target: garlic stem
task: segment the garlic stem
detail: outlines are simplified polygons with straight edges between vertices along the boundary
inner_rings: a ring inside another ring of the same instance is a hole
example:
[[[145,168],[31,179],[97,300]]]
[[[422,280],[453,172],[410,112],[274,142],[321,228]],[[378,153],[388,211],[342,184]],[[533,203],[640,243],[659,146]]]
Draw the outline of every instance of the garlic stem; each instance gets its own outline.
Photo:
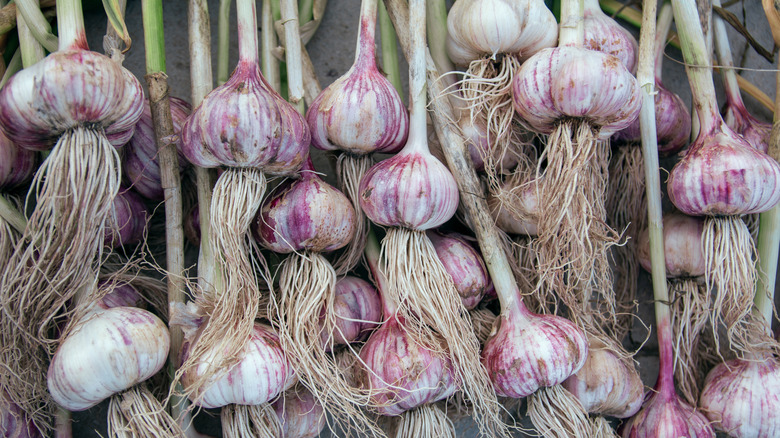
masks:
[[[771,210],[760,214],[760,226],[757,244],[758,258],[756,293],[754,300],[754,310],[760,314],[770,327],[772,326],[774,296],[777,274],[778,259],[780,258],[780,206],[775,206]],[[770,135],[768,153],[774,159],[780,161],[780,95],[775,99],[774,125]],[[776,88],[780,93],[780,70],[776,75]]]
[[[166,71],[164,27],[163,22],[162,0],[142,0],[142,7],[145,49],[146,67],[146,72],[149,74]],[[173,135],[173,127],[171,121],[170,133],[165,135]],[[152,114],[154,117],[154,105],[152,105]],[[168,107],[168,112],[170,115],[170,110]],[[166,187],[164,183],[162,187]]]
[[[739,88],[736,71],[734,69],[734,63],[729,43],[724,20],[718,16],[714,18],[714,27],[715,49],[720,67],[719,69],[724,81],[724,87],[728,102],[732,105],[743,108],[744,104]],[[721,7],[721,1],[719,0],[712,0],[713,7]]]
[[[53,34],[51,26],[46,18],[42,13],[40,9],[39,3],[33,0],[15,0],[16,7],[23,17],[35,39],[50,52],[56,51],[59,46],[58,37]],[[60,27],[60,41],[62,38],[62,27]],[[62,22],[58,17],[58,25],[62,26]],[[56,15],[59,17],[59,8]],[[79,11],[80,9],[80,0],[79,2]],[[83,20],[81,29],[83,29]]]
[[[281,88],[279,65],[279,60],[273,55],[272,50],[277,47],[277,38],[273,23],[273,16],[271,8],[271,4],[272,0],[263,0],[261,15],[262,62],[262,73],[263,75],[275,91],[279,92]]]
[[[382,305],[383,316],[383,320],[387,320],[392,315],[397,314],[397,304],[388,299],[385,290],[387,292],[386,279],[379,268],[380,252],[380,245],[374,230],[370,228],[366,237],[365,254],[369,269],[375,281]]]
[[[63,51],[69,50],[88,49],[85,32],[81,0],[59,0],[56,6],[58,25],[59,39],[58,50]]]
[[[686,65],[686,71],[690,85],[694,104],[700,125],[700,132],[705,134],[710,132],[722,122],[719,112],[708,51],[703,31],[699,24],[699,16],[695,2],[688,0],[672,0],[675,20],[681,42],[681,48]]]
[[[563,0],[561,4],[561,14],[559,28],[559,38],[558,47],[566,46],[582,47],[584,43],[584,0]]]
[[[22,58],[22,64],[26,67],[33,65],[45,57],[45,54],[43,46],[37,42],[20,9],[17,8],[17,30],[19,38],[19,42]],[[38,0],[30,0],[31,3],[38,5]]]
[[[379,21],[381,36],[382,68],[387,76],[388,80],[392,83],[399,95],[403,95],[403,89],[400,71],[399,62],[396,39],[396,33],[383,1],[379,6]]]
[[[439,80],[440,75],[431,57],[427,57],[427,73],[431,96],[432,116],[436,133],[442,144],[448,146],[443,148],[448,167],[457,181],[461,198],[461,202],[470,218],[471,223],[500,301],[502,314],[512,314],[525,320],[524,314],[515,310],[524,307],[518,286],[515,281],[506,254],[498,248],[504,248],[493,219],[489,212],[483,190],[466,148],[466,144],[458,129],[451,121],[458,120],[449,101],[444,99],[445,91]],[[408,29],[408,12],[404,0],[384,0],[395,28]],[[408,33],[402,31],[398,36],[405,54],[409,57],[411,43]]]
[[[21,50],[17,49],[14,53],[11,59],[8,63],[2,77],[0,80],[0,89],[7,83],[10,78],[22,68]]]
[[[428,44],[431,55],[439,71],[446,73],[453,72],[455,68],[447,53],[446,47],[447,33],[447,9],[445,0],[428,0],[427,5],[427,26]],[[448,75],[443,77],[443,80],[447,81],[447,86],[452,85],[455,81],[455,75]]]
[[[237,0],[236,4],[237,10],[238,43],[239,53],[239,61],[257,65],[259,60],[258,47],[258,39],[256,9],[256,4],[255,0]]]
[[[654,102],[655,84],[654,72],[655,52],[654,48],[656,31],[656,0],[645,0],[643,7],[643,21],[640,37],[640,51],[637,78],[644,93],[640,117],[641,135],[645,167],[646,188],[651,269],[655,309],[656,327],[659,346],[659,374],[656,388],[667,393],[674,394],[674,359],[670,310],[666,276],[661,195]]]
[[[376,21],[378,0],[362,0],[361,3],[360,15],[359,34],[356,45],[355,64],[362,64],[375,65],[376,52],[375,49],[375,37]]]
[[[229,74],[230,34],[230,15],[232,0],[221,0],[219,8],[218,19],[217,68],[217,85],[222,85],[228,80]]]
[[[656,25],[654,72],[655,72],[655,79],[656,83],[662,83],[662,68],[666,44],[668,40],[669,31],[673,20],[673,14],[670,2],[664,1],[659,13]]]
[[[287,67],[288,89],[288,101],[302,114],[304,114],[304,95],[302,71],[301,48],[301,40],[299,31],[298,6],[296,0],[281,0],[281,11],[283,23],[285,39],[285,55]]]
[[[72,429],[72,413],[66,409],[58,405],[56,409],[55,425],[55,429],[54,434],[55,438],[73,438]]]
[[[427,145],[427,126],[426,109],[427,99],[426,76],[426,43],[425,20],[426,15],[425,6],[425,0],[410,0],[409,5],[409,20],[410,48],[409,67],[410,81],[409,85],[410,97],[410,124],[407,145]]]
[[[11,225],[14,229],[20,233],[23,233],[27,223],[26,217],[7,199],[3,196],[0,196],[0,217]]]

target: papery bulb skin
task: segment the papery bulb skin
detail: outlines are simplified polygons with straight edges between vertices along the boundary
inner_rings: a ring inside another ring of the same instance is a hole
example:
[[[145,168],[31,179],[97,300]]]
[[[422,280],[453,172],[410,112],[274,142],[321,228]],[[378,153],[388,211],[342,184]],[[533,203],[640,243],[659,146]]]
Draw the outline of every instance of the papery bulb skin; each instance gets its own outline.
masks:
[[[626,418],[635,414],[641,408],[644,397],[644,386],[637,371],[611,351],[595,338],[591,338],[587,358],[584,365],[580,370],[564,381],[562,385],[578,399],[588,413],[609,416],[619,418]]]
[[[511,0],[458,0],[450,9],[447,19],[447,49],[452,62],[464,66],[477,59],[494,57],[500,54],[513,54],[526,59],[541,49],[555,46],[558,35],[558,27],[554,16],[542,1],[534,0],[515,1]]]
[[[704,276],[706,270],[705,260],[702,248],[702,237],[704,226],[704,219],[685,215],[678,212],[665,214],[663,218],[663,232],[666,272],[667,278],[691,278]],[[637,237],[637,257],[641,265],[646,271],[651,272],[649,236],[649,229],[643,229]]]
[[[415,230],[426,230],[440,226],[451,218],[457,209],[459,198],[457,186],[454,178],[447,168],[429,152],[415,148],[406,148],[394,156],[373,165],[361,180],[359,188],[361,207],[369,219],[375,223],[382,226],[403,227]]]
[[[309,129],[303,117],[268,85],[261,75],[256,63],[241,60],[228,81],[208,94],[185,122],[181,132],[183,153],[192,164],[202,167],[211,168],[222,166],[233,167],[255,167],[272,174],[285,174],[297,171],[307,157],[310,140]]]
[[[780,164],[770,157],[753,148],[722,122],[712,132],[700,134],[686,154],[675,166],[670,173],[667,183],[669,198],[678,209],[686,214],[697,216],[702,215],[715,216],[760,213],[768,210],[780,202]]]
[[[310,250],[316,252],[332,251],[343,247],[351,241],[355,233],[356,215],[353,205],[343,193],[328,184],[311,171],[304,171],[301,178],[282,187],[268,198],[255,221],[255,234],[264,247],[278,253],[286,253],[302,250]]]
[[[21,186],[31,179],[38,164],[38,157],[36,152],[21,148],[17,146],[0,131],[0,189],[7,190]]]
[[[743,105],[729,102],[724,115],[724,120],[727,126],[728,126],[747,141],[751,146],[765,153],[767,152],[772,125],[760,121],[747,112]]]
[[[666,156],[678,152],[687,144],[691,130],[691,118],[689,110],[680,97],[656,82],[655,107],[657,141],[659,154]],[[639,118],[637,118],[630,126],[616,133],[612,138],[621,142],[639,142],[641,138]]]
[[[694,438],[715,438],[715,434],[708,419],[701,413],[695,410],[675,395],[662,392],[647,391],[647,398],[641,410],[621,427],[622,431],[621,438],[675,438],[679,437]]]
[[[561,317],[550,315],[535,315],[524,308],[505,309],[496,320],[491,338],[484,345],[482,353],[482,362],[486,368],[498,396],[520,398],[528,396],[540,388],[557,385],[582,368],[588,354],[588,342],[582,331],[571,322]]]
[[[140,195],[129,189],[125,188],[120,190],[113,201],[113,213],[112,217],[113,225],[118,229],[114,230],[110,227],[106,227],[104,241],[106,245],[116,248],[125,245],[130,245],[140,242],[144,236],[144,232],[150,215]]]
[[[708,373],[699,400],[701,409],[713,423],[714,427],[736,438],[767,438],[780,436],[780,364],[776,358],[769,356],[743,360],[735,359],[717,365]]]
[[[98,306],[104,309],[108,309],[116,307],[143,307],[145,303],[144,298],[138,290],[129,284],[120,284],[116,285],[110,285],[111,291],[104,295],[98,304]],[[98,284],[99,289],[103,283]]]
[[[364,61],[360,60],[343,76],[327,87],[312,103],[306,114],[306,119],[311,131],[312,145],[320,150],[333,151],[338,150],[355,155],[367,155],[375,152],[394,153],[401,149],[407,140],[409,128],[409,114],[402,100],[393,86],[378,70],[373,59]]]
[[[283,391],[292,386],[297,380],[292,367],[282,349],[278,335],[269,327],[255,322],[253,333],[249,341],[242,349],[238,359],[238,363],[219,378],[212,376],[204,387],[189,396],[195,405],[206,409],[222,407],[229,404],[256,405],[272,401]],[[207,368],[205,363],[200,363],[193,373],[185,373],[181,379],[185,389],[200,376],[198,374]],[[205,361],[217,356],[220,352],[212,350],[203,356]],[[196,344],[196,337],[183,352],[185,359],[190,347]]]
[[[314,438],[318,437],[326,425],[327,417],[322,406],[309,391],[300,385],[298,385],[293,388],[285,392],[282,397],[273,403],[273,407],[280,421],[282,428],[282,438]]]
[[[430,231],[426,233],[430,239],[442,264],[451,277],[466,309],[473,309],[481,301],[492,282],[482,257],[476,249],[465,240],[465,236],[455,233],[441,233],[437,231]]]
[[[122,160],[122,171],[125,183],[129,185],[137,192],[147,199],[161,201],[164,197],[164,190],[161,184],[161,172],[158,157],[158,151],[152,122],[151,111],[148,100],[144,100],[143,114],[135,126],[135,132],[125,148]],[[176,97],[170,97],[170,105],[174,134],[178,135],[184,122],[191,112],[191,107],[189,103]],[[180,139],[177,144],[179,172],[183,172],[187,167],[189,163],[181,150]]]
[[[636,80],[618,59],[605,53],[574,47],[558,47],[540,51],[520,67],[513,80],[512,91],[514,108],[524,123],[535,132],[545,134],[551,133],[559,121],[569,118],[580,119],[599,129],[598,137],[604,139],[629,126],[638,116],[641,105],[641,91]]]
[[[584,14],[584,48],[605,53],[617,57],[630,73],[634,73],[637,67],[639,46],[633,35],[601,10],[598,0],[586,0]]]
[[[117,307],[106,310],[96,309],[81,322],[60,345],[50,363],[47,376],[48,389],[53,399],[63,408],[73,411],[86,410],[112,395],[148,379],[161,369],[167,360],[170,344],[168,328],[160,319],[148,311],[131,307]]]
[[[0,127],[11,140],[19,146],[31,150],[46,150],[52,147],[62,133],[77,126],[91,126],[95,129],[104,131],[111,144],[118,147],[128,142],[132,135],[143,108],[143,91],[139,81],[118,63],[101,54],[85,50],[67,50],[53,53],[37,63],[15,74],[0,91]]]
[[[502,206],[501,200],[489,192],[487,201],[489,210],[498,228],[507,233],[517,235],[524,235],[534,237],[538,235],[539,212],[538,195],[538,182],[532,182],[522,189],[512,199],[512,208],[518,213],[522,213],[524,217],[519,217]],[[507,191],[515,191],[516,189],[509,188],[506,180],[502,184],[502,190]]]
[[[10,401],[10,397],[4,392],[0,392],[0,436],[4,438],[42,438],[42,436],[31,420],[27,419],[26,415],[19,406]]]
[[[362,341],[368,338],[371,332],[378,326],[382,319],[382,306],[378,291],[368,282],[357,277],[351,276],[346,276],[339,279],[336,283],[332,311],[335,315],[337,327],[333,331],[333,344],[340,345]],[[330,347],[331,341],[324,339],[326,348]],[[323,338],[327,338],[327,329],[323,334]]]
[[[395,317],[391,317],[382,326],[375,331],[361,349],[360,357],[365,365],[358,364],[361,369],[358,378],[364,390],[371,391],[372,404],[380,414],[389,416],[398,415],[421,405],[442,400],[452,395],[458,387],[451,362],[446,357],[438,355],[414,342]]]

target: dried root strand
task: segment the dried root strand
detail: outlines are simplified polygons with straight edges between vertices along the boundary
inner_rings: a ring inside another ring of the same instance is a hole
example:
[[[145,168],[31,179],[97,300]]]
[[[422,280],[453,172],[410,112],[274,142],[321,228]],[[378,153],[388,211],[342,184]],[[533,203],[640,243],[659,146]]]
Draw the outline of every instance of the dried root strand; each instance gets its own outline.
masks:
[[[554,386],[540,389],[528,397],[527,414],[540,436],[555,438],[590,438],[594,436],[588,416],[579,400],[559,384]]]
[[[443,339],[447,355],[451,359],[456,376],[461,383],[461,390],[474,407],[475,420],[480,426],[480,432],[487,436],[505,436],[510,434],[500,416],[501,409],[486,370],[480,360],[480,345],[467,311],[463,305],[452,280],[439,259],[431,242],[424,232],[392,227],[383,240],[380,258],[380,269],[387,279],[386,299],[398,304],[398,312],[412,339],[434,352],[442,353],[441,348],[431,341],[436,338],[434,331]]]
[[[112,438],[184,438],[185,434],[181,427],[168,413],[165,408],[142,383],[111,397],[108,409],[108,436]]]
[[[684,279],[669,282],[669,291],[672,298],[671,313],[671,324],[675,341],[674,373],[678,391],[690,405],[697,406],[699,393],[704,377],[701,372],[702,352],[700,337],[708,324],[711,307],[710,297],[705,288],[701,287],[694,279]]]
[[[280,322],[278,330],[282,347],[288,356],[301,382],[345,430],[352,425],[362,434],[377,436],[383,435],[376,425],[359,407],[368,405],[370,394],[351,385],[333,355],[325,351],[325,339],[337,339],[332,333],[325,333],[324,329],[337,330],[336,315],[333,311],[335,294],[336,274],[332,265],[319,253],[307,252],[302,255],[294,253],[284,260],[280,268],[278,295],[273,303]],[[320,320],[324,308],[324,320]]]
[[[112,208],[112,202],[118,191],[121,177],[119,154],[100,131],[79,127],[63,133],[33,179],[31,194],[35,193],[36,205],[21,239],[17,243],[0,280],[0,297],[2,301],[3,343],[0,347],[0,365],[5,371],[0,374],[0,387],[7,390],[13,402],[29,415],[37,427],[43,431],[50,430],[53,413],[53,402],[48,394],[45,380],[47,361],[57,344],[57,325],[68,318],[65,307],[80,287],[90,281],[103,256],[103,237]]]
[[[456,438],[454,426],[445,413],[437,404],[426,404],[403,413],[400,417],[395,434],[395,438]]]
[[[602,416],[596,416],[590,418],[592,435],[595,438],[619,438],[619,436],[610,423]]]
[[[282,427],[279,419],[272,405],[266,404],[250,406],[233,404],[221,408],[220,417],[222,428],[222,434],[224,438],[243,438],[247,437],[262,438],[277,438],[282,436]]]
[[[240,351],[252,336],[255,320],[259,314],[262,295],[257,271],[268,284],[270,278],[264,258],[251,258],[252,248],[250,227],[261,204],[266,188],[266,178],[260,170],[230,168],[222,174],[215,185],[210,212],[212,253],[217,258],[215,272],[199,273],[203,277],[213,279],[214,284],[209,284],[196,301],[207,319],[199,338],[191,348],[189,357],[177,372],[177,380],[185,374],[205,365],[206,369],[198,369],[198,377],[186,390],[186,395],[206,392],[202,390],[209,381],[214,381],[225,375],[238,360]],[[203,357],[210,357],[213,351],[223,352],[219,360],[204,361]]]
[[[616,148],[609,165],[609,180],[606,201],[607,221],[611,227],[624,233],[624,245],[614,246],[611,253],[613,262],[614,286],[617,316],[615,325],[612,329],[617,339],[622,339],[629,332],[636,304],[637,280],[639,272],[639,265],[636,253],[636,240],[639,230],[643,229],[647,220],[644,177],[644,161],[641,147],[629,144]]]
[[[366,238],[369,227],[369,221],[360,206],[359,187],[360,181],[373,164],[373,159],[367,156],[357,157],[346,154],[340,154],[337,161],[337,174],[341,189],[351,202],[356,212],[355,231],[354,237],[350,242],[340,253],[338,257],[333,263],[337,275],[342,276],[352,271],[357,265],[362,257],[366,242]]]
[[[609,146],[597,140],[594,132],[586,123],[568,120],[560,123],[550,136],[541,161],[546,161],[547,165],[540,183],[538,198],[540,207],[539,235],[537,241],[539,272],[539,288],[557,293],[562,302],[570,309],[572,320],[579,321],[585,314],[594,313],[606,323],[614,319],[616,311],[608,253],[609,248],[617,242],[617,234],[607,225],[604,199],[608,175]],[[598,306],[596,312],[592,310],[592,299]]]

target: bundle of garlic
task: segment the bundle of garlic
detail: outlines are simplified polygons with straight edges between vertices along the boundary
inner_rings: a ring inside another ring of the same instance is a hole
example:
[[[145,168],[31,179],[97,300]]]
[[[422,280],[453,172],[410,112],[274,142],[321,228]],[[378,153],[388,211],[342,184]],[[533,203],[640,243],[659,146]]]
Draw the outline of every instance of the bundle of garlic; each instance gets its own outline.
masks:
[[[90,278],[102,254],[103,235],[113,199],[118,191],[121,177],[119,155],[115,148],[127,142],[142,111],[142,91],[140,83],[126,70],[108,58],[87,49],[83,18],[80,0],[67,0],[57,3],[59,50],[13,76],[0,92],[0,127],[12,142],[28,150],[52,150],[34,179],[37,202],[21,240],[0,280],[5,315],[17,322],[9,335],[14,342],[2,351],[25,351],[24,355],[3,356],[2,365],[12,370],[13,379],[3,378],[0,383],[17,405],[31,416],[38,427],[47,431],[51,412],[51,400],[46,393],[44,378],[47,359],[55,342],[52,335],[63,307]]]

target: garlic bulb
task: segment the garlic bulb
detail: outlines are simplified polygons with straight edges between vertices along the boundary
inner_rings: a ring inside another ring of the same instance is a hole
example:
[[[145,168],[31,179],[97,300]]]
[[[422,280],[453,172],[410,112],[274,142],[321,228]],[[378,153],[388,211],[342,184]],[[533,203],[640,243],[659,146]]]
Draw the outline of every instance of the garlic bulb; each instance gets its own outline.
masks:
[[[584,5],[584,48],[599,51],[617,57],[623,64],[629,72],[634,73],[637,67],[639,47],[637,41],[630,32],[621,26],[613,19],[605,14],[601,9],[598,0],[585,0]]]
[[[489,374],[497,395],[505,397],[520,398],[528,396],[540,388],[552,386],[561,383],[584,366],[588,352],[587,338],[576,325],[566,319],[552,315],[534,315],[519,303],[514,308],[502,309],[502,314],[496,319],[490,339],[485,343],[482,353],[482,360]]]
[[[445,399],[454,393],[458,387],[451,363],[446,357],[414,342],[408,332],[396,318],[391,316],[382,326],[373,333],[359,353],[363,363],[358,378],[363,388],[370,391],[372,406],[382,415],[397,415],[421,405]]]
[[[167,360],[170,342],[167,326],[158,318],[148,311],[130,307],[117,307],[105,310],[97,308],[80,322],[60,345],[52,359],[48,370],[47,383],[52,397],[60,406],[72,411],[81,411],[94,406],[113,394],[148,379],[159,371]]]
[[[687,404],[681,401],[676,395],[649,391],[647,400],[640,411],[623,425],[621,436],[625,438],[647,438],[670,437],[703,438],[715,438],[715,434],[706,417]]]
[[[506,233],[519,235],[538,236],[538,216],[539,212],[538,195],[539,186],[538,180],[534,179],[521,187],[513,187],[512,180],[508,179],[501,183],[500,194],[508,200],[504,201],[490,191],[487,198],[488,207],[497,226]]]
[[[305,249],[317,252],[331,251],[343,247],[349,243],[355,232],[356,213],[351,203],[343,193],[328,184],[315,174],[310,162],[299,179],[282,186],[266,200],[255,222],[255,234],[266,248],[278,253],[288,253]]]
[[[0,436],[10,438],[41,438],[42,436],[31,420],[29,420],[21,409],[13,403],[5,392],[0,392]]]
[[[284,393],[277,401],[273,403],[273,407],[279,419],[282,429],[282,438],[313,438],[318,437],[326,425],[327,417],[321,405],[313,396],[310,392],[300,385],[297,385]]]
[[[216,376],[211,376],[203,389],[199,389],[189,396],[195,405],[205,408],[218,408],[229,404],[256,405],[269,402],[296,382],[296,377],[280,345],[278,337],[270,327],[255,322],[251,339],[240,352],[237,364],[228,370],[224,370]],[[182,382],[186,389],[189,384],[201,377],[200,373],[206,369],[206,362],[219,356],[221,352],[212,350],[194,370],[183,375]],[[185,347],[182,354],[186,357],[189,351]],[[198,341],[196,337],[190,345],[189,349]]]
[[[780,201],[780,166],[775,160],[752,147],[721,121],[709,132],[702,132],[690,147],[686,155],[672,169],[667,182],[668,194],[674,205],[684,213],[691,215],[707,215],[714,216],[758,213],[770,209]]]
[[[438,257],[451,277],[466,309],[473,309],[484,297],[486,291],[492,284],[486,267],[479,252],[465,240],[465,236],[455,233],[446,234],[436,231],[430,231],[426,233],[432,242]]]
[[[538,0],[513,1],[509,0],[458,0],[451,8],[447,17],[447,49],[452,61],[459,65],[467,65],[472,61],[483,57],[490,58],[503,53],[517,54],[522,58],[527,58],[543,48],[554,46],[557,40],[558,27],[553,15],[543,2]]]
[[[559,120],[566,118],[584,118],[593,126],[599,128],[598,137],[604,139],[627,127],[637,118],[641,104],[641,92],[636,80],[617,58],[600,52],[572,47],[558,47],[543,50],[524,63],[515,76],[512,88],[514,108],[529,128],[539,133],[550,134]]]
[[[161,174],[158,159],[158,153],[149,103],[145,100],[142,114],[135,127],[135,132],[125,148],[122,160],[122,170],[125,183],[131,186],[136,191],[147,199],[162,201],[164,196],[164,191],[161,185]],[[192,111],[190,104],[183,100],[175,97],[170,97],[170,107],[174,130],[174,134],[179,134],[184,121]],[[178,165],[180,173],[184,171],[189,163],[181,151],[181,145],[177,144],[179,155]]]
[[[734,359],[717,365],[707,375],[699,401],[702,410],[713,423],[716,428],[736,438],[766,438],[780,436],[780,362],[774,357],[768,355],[763,357],[754,357],[747,360]]]
[[[7,190],[17,187],[29,181],[33,174],[38,163],[38,158],[35,152],[24,149],[17,146],[0,131],[0,189]]]
[[[685,215],[678,212],[664,214],[663,221],[663,235],[666,266],[666,274],[668,278],[689,277],[699,277],[705,275],[705,262],[702,250],[702,237],[704,221],[700,218]],[[649,242],[649,229],[643,229],[637,239],[637,256],[642,267],[649,272],[651,270]]]
[[[147,223],[151,215],[148,211],[141,197],[137,193],[127,188],[121,189],[113,201],[113,213],[110,219],[110,226],[105,229],[105,244],[113,247],[117,247],[139,243],[144,236]]]
[[[134,131],[135,125],[143,110],[143,92],[140,82],[128,71],[104,55],[86,50],[60,50],[14,75],[0,91],[0,127],[13,142],[22,147],[32,150],[48,150],[66,130],[88,124],[104,131],[113,146],[121,146],[128,142]]]
[[[623,360],[596,338],[590,337],[588,356],[583,367],[561,384],[578,399],[588,413],[610,416],[618,418],[626,418],[635,414],[641,407],[644,396],[644,386],[636,369],[627,360]]]
[[[360,204],[364,212],[374,223],[384,226],[402,227],[418,230],[425,230],[438,227],[451,218],[457,209],[459,197],[456,183],[452,175],[446,167],[424,148],[410,147],[408,142],[406,147],[396,155],[372,166],[360,182]]]
[[[332,340],[327,339],[327,334],[332,332],[334,337],[332,343],[337,345],[358,342],[367,339],[373,329],[381,323],[382,315],[381,301],[378,292],[369,282],[353,276],[346,276],[341,278],[336,282],[333,301],[332,311],[335,315],[336,328],[323,330],[324,345],[329,348]]]

